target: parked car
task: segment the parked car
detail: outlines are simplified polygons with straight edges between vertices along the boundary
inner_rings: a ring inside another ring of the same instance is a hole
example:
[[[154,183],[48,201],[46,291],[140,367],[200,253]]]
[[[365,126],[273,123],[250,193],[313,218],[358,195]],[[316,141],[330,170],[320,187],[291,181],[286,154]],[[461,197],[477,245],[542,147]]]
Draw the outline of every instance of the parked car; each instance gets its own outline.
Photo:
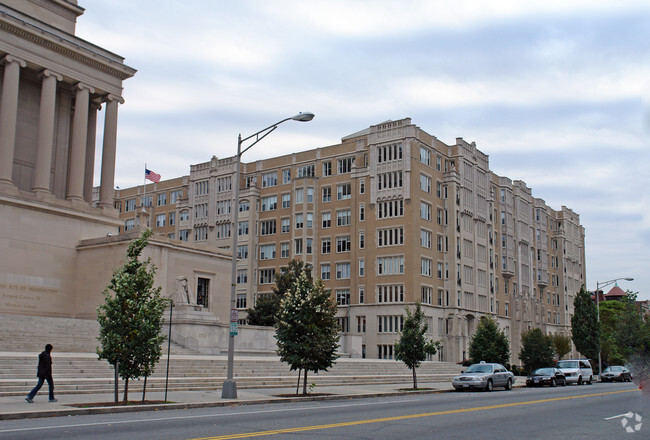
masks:
[[[584,358],[580,360],[560,360],[556,367],[564,373],[567,383],[575,383],[579,385],[586,383],[587,384],[592,384],[593,380],[593,371],[590,362]]]
[[[553,387],[558,385],[565,386],[566,384],[566,378],[563,372],[557,368],[551,367],[547,368],[538,368],[526,378],[526,387],[549,385]]]
[[[495,363],[487,363],[483,362],[471,365],[460,375],[453,378],[452,383],[455,390],[460,391],[464,389],[480,389],[491,392],[494,387],[503,387],[507,390],[511,390],[515,381],[515,377],[513,373],[507,370],[503,365]]]
[[[628,381],[628,382],[632,380],[632,374],[628,368],[624,366],[610,366],[605,369],[601,375],[601,381],[605,382],[616,381],[625,382],[623,381]]]

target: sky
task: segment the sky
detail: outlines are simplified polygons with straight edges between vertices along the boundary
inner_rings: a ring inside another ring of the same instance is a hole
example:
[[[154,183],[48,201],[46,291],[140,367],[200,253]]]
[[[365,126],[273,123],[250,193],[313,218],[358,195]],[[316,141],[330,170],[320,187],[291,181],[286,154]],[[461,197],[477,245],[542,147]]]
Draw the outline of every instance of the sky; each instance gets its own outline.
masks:
[[[245,162],[336,144],[345,136],[387,120],[412,118],[412,122],[449,145],[459,136],[489,155],[490,169],[499,175],[526,182],[536,196],[558,211],[564,205],[578,213],[585,230],[586,288],[621,277],[634,277],[634,282],[620,281],[619,286],[639,293],[639,299],[650,299],[650,32],[650,2],[630,0],[516,0],[394,1],[326,0],[322,1],[116,0],[78,0],[87,11],[77,20],[77,36],[124,57],[125,63],[139,71],[125,82],[119,117],[116,185],[125,188],[143,183],[144,164],[167,179],[189,174],[189,165],[236,155],[237,135],[248,136],[284,118],[307,111],[317,114],[311,123],[287,122],[242,157]]]

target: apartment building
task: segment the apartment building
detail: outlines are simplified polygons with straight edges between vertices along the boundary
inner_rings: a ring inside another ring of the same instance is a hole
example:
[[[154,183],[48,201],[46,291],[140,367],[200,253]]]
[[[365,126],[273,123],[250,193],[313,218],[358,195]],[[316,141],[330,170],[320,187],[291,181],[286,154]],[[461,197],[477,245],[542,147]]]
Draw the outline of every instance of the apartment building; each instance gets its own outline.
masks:
[[[312,264],[314,276],[322,279],[340,308],[337,315],[342,334],[361,337],[361,348],[342,347],[352,356],[389,359],[394,357],[393,346],[402,327],[405,307],[421,302],[429,324],[429,337],[442,342],[443,348],[435,357],[440,360],[458,362],[468,357],[469,341],[481,316],[493,316],[511,339],[513,364],[518,362],[521,332],[536,326],[547,332],[569,334],[574,296],[585,281],[584,232],[577,214],[563,206],[558,212],[534,196],[526,184],[490,172],[488,156],[459,137],[454,145],[447,145],[405,119],[378,124],[344,138],[338,144],[241,165],[240,200],[235,204],[232,199],[235,157],[212,160],[190,166],[188,196],[177,208],[179,221],[174,232],[178,239],[230,249],[233,234],[237,234],[237,308],[243,321],[246,308],[254,305],[257,298],[273,291],[274,275],[293,258]],[[239,209],[238,225],[232,225],[233,209]]]

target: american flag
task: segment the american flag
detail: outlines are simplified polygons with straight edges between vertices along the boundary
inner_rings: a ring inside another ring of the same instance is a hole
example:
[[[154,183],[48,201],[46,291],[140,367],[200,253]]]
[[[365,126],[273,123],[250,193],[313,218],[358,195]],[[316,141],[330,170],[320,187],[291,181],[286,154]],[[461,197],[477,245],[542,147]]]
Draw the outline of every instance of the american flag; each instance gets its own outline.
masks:
[[[145,168],[145,179],[149,180],[155,183],[157,183],[160,181],[161,177],[161,175],[154,172],[150,170]]]

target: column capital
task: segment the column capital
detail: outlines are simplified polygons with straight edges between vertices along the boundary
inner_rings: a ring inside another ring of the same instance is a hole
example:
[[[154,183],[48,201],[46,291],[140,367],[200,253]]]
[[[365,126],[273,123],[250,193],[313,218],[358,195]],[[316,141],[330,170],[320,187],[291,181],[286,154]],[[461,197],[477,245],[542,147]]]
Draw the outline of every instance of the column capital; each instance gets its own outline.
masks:
[[[96,99],[92,99],[90,103],[90,108],[93,110],[101,110],[103,99],[101,98],[94,98]]]
[[[46,78],[53,77],[58,81],[62,81],[63,78],[62,75],[52,71],[48,69],[44,69],[40,72],[39,77],[42,78]]]
[[[95,93],[95,89],[92,86],[79,82],[75,84],[75,88],[76,88],[79,90],[84,90],[84,89],[89,91],[89,93]]]
[[[26,67],[26,63],[25,61],[14,56],[13,55],[7,54],[3,59],[4,62],[9,64],[12,63],[16,63],[22,68]]]
[[[103,97],[103,101],[106,102],[112,101],[116,101],[120,104],[124,104],[125,101],[121,96],[112,94],[108,94]]]

